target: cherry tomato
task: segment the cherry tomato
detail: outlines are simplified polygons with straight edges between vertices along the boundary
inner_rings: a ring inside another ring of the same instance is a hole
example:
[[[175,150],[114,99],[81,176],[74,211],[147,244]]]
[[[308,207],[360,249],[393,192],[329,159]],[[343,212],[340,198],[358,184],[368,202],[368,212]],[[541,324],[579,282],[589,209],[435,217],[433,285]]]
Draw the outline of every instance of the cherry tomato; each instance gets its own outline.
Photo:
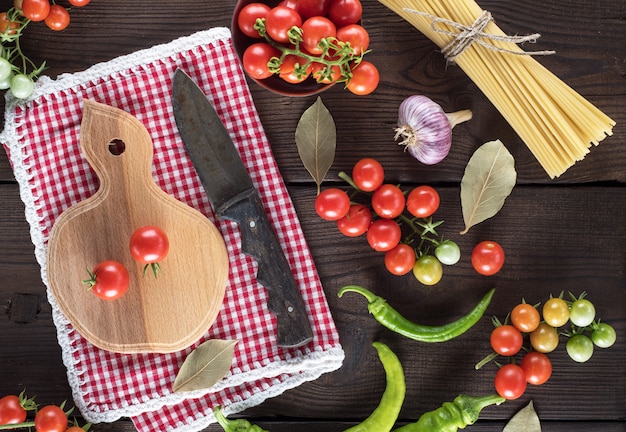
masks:
[[[35,86],[32,78],[27,75],[19,73],[12,76],[10,80],[10,87],[11,91],[16,98],[25,99],[32,95]]]
[[[79,426],[71,426],[71,427],[65,430],[65,432],[85,432],[85,430]]]
[[[161,228],[154,226],[144,226],[137,229],[132,235],[129,242],[130,253],[133,258],[140,263],[145,264],[144,274],[148,267],[151,267],[155,277],[160,269],[159,262],[163,260],[167,255],[169,251],[169,240],[167,235]]]
[[[502,325],[494,328],[490,336],[490,342],[494,351],[499,354],[505,356],[513,356],[519,352],[523,344],[523,337],[520,331],[512,325]]]
[[[588,361],[592,357],[594,349],[594,345],[591,339],[587,336],[583,334],[577,334],[570,337],[566,344],[566,350],[571,359],[575,361],[580,363]]]
[[[326,16],[330,4],[330,0],[297,0],[296,10],[304,20],[314,16]]]
[[[7,80],[11,77],[12,71],[12,66],[10,62],[6,59],[2,57],[0,57],[0,80]]]
[[[546,354],[535,351],[531,351],[525,354],[520,364],[521,367],[524,371],[527,383],[535,385],[540,385],[546,382],[550,378],[552,371],[552,363]]]
[[[412,189],[407,198],[407,210],[415,217],[425,218],[432,215],[438,210],[440,203],[440,197],[437,191],[433,188],[426,185],[422,185]]]
[[[258,32],[254,27],[256,23],[257,19],[266,17],[271,8],[267,5],[263,3],[250,3],[242,8],[239,13],[237,19],[237,24],[242,33],[252,38],[262,38]]]
[[[99,298],[106,300],[113,300],[118,299],[124,295],[127,291],[129,286],[129,274],[124,265],[116,261],[111,260],[107,260],[98,264],[90,274],[90,279],[84,281]]]
[[[536,351],[544,353],[549,353],[555,350],[559,343],[559,336],[557,330],[553,327],[546,323],[542,322],[534,331],[530,333],[530,339],[531,345]]]
[[[352,24],[339,28],[336,33],[336,36],[339,41],[349,43],[353,50],[354,55],[359,55],[363,53],[368,49],[370,41],[369,35],[365,28],[357,24]]]
[[[579,298],[572,302],[570,309],[570,313],[569,318],[573,324],[580,327],[584,327],[588,326],[594,322],[596,312],[595,308],[592,302],[587,299],[583,298]]]
[[[609,324],[600,322],[596,324],[592,327],[591,339],[594,344],[595,345],[600,348],[607,348],[612,346],[616,341],[616,337],[617,337],[615,329]]]
[[[279,76],[285,81],[294,84],[300,83],[309,77],[311,71],[310,67],[305,68],[307,61],[302,57],[292,54],[290,54],[285,56],[280,66]]]
[[[527,388],[527,383],[525,373],[521,366],[514,364],[506,364],[499,369],[495,377],[495,387],[498,394],[502,397],[508,400],[513,400],[522,396]]]
[[[405,197],[403,191],[398,186],[391,184],[384,184],[375,190],[371,198],[371,205],[376,214],[382,218],[391,219],[398,217],[403,212],[405,205]]]
[[[313,62],[311,66],[312,66],[312,70],[311,74],[318,83],[323,84],[330,84],[338,81],[342,77],[342,73],[341,69],[338,65],[334,65],[328,66],[325,64],[318,62]]]
[[[542,311],[543,317],[545,322],[553,327],[559,327],[564,325],[568,322],[570,315],[569,308],[566,301],[562,299],[557,297],[553,297],[548,300],[544,303]]]
[[[52,405],[48,405],[40,409],[35,416],[35,428],[37,432],[64,432],[67,428],[68,424],[68,420],[66,415],[60,407]]]
[[[312,54],[321,54],[324,52],[324,48],[320,46],[320,41],[325,38],[334,38],[336,35],[336,27],[334,23],[327,18],[320,16],[314,16],[308,19],[301,25],[302,35],[302,45],[306,51]]]
[[[51,30],[58,31],[64,30],[69,25],[70,21],[70,15],[67,9],[59,5],[53,4],[55,5],[51,5],[49,13],[45,19],[45,23]]]
[[[35,22],[42,21],[47,17],[50,11],[51,7],[49,0],[23,0],[22,7],[22,12],[24,16],[30,20]]]
[[[68,0],[69,2],[72,6],[81,7],[85,6],[90,3],[91,0]]]
[[[380,78],[378,70],[374,64],[363,59],[356,67],[352,68],[352,76],[346,86],[349,91],[357,95],[366,95],[372,93],[378,86]]]
[[[370,158],[365,158],[358,161],[353,168],[352,173],[352,178],[357,187],[361,190],[367,192],[372,192],[379,188],[383,184],[384,178],[384,170],[381,164],[377,160]]]
[[[477,244],[473,250],[471,256],[472,265],[479,274],[490,276],[496,274],[503,266],[505,257],[503,249],[499,244],[494,241],[484,241]]]
[[[20,26],[20,22],[10,21],[8,18],[6,12],[2,12],[0,15],[0,33],[4,34],[11,35],[17,34],[17,30]]]
[[[347,215],[350,209],[350,198],[346,192],[337,188],[330,188],[321,192],[317,197],[315,203],[315,210],[322,219],[332,221],[336,221]]]
[[[431,255],[422,255],[416,262],[413,268],[413,272],[416,279],[421,283],[428,286],[437,284],[441,280],[443,273],[443,269],[441,264],[437,258]]]
[[[381,252],[385,252],[390,250],[397,246],[401,238],[401,230],[398,224],[393,219],[376,219],[370,226],[367,232],[367,239],[370,246],[375,250]]]
[[[535,330],[539,325],[541,318],[538,310],[532,305],[525,303],[521,303],[516,305],[511,312],[511,322],[518,330],[525,333],[529,333]]]
[[[346,215],[337,221],[337,225],[340,232],[349,237],[356,237],[362,235],[368,230],[372,220],[372,215],[370,209],[364,205],[360,204],[353,204]]]
[[[264,42],[259,42],[251,45],[245,50],[242,58],[244,70],[254,79],[266,79],[274,74],[268,69],[268,63],[272,57],[280,57],[280,51],[269,44]]]
[[[267,13],[266,20],[266,30],[268,35],[275,41],[285,43],[289,42],[289,32],[294,26],[299,27],[302,25],[302,19],[295,9],[284,6],[276,6]]]
[[[360,0],[333,0],[330,5],[328,11],[328,17],[339,27],[345,26],[358,23],[362,18],[362,5]]]
[[[454,265],[460,260],[461,252],[459,247],[454,241],[447,239],[442,242],[436,247],[435,251],[435,255],[439,261],[443,264],[448,265]]]
[[[394,248],[385,253],[384,262],[387,269],[392,274],[400,276],[410,272],[415,264],[416,260],[415,252],[412,247],[404,243],[400,243]]]
[[[14,395],[8,395],[0,398],[0,425],[16,424],[24,422],[27,416],[27,412],[21,405],[19,397]]]

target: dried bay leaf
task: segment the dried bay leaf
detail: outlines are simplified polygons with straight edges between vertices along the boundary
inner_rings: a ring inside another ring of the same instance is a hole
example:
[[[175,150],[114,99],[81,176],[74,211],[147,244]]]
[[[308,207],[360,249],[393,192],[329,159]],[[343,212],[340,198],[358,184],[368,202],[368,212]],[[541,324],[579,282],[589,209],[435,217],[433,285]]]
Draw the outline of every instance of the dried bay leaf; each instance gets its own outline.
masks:
[[[317,184],[317,193],[319,194],[322,181],[330,168],[334,160],[336,145],[336,129],[333,117],[323,103],[319,96],[316,101],[303,113],[298,123],[295,134],[295,140],[299,155],[302,162]]]
[[[541,424],[532,402],[531,400],[528,405],[515,414],[507,424],[502,432],[541,432]]]
[[[177,375],[173,385],[173,391],[177,393],[210,388],[227,374],[231,366],[234,350],[237,340],[210,340],[200,345],[187,356]]]
[[[513,157],[499,139],[484,144],[474,152],[467,165],[461,183],[461,202],[465,228],[460,234],[465,234],[473,226],[497,214],[504,204],[505,200],[511,192],[516,182],[516,174]]]

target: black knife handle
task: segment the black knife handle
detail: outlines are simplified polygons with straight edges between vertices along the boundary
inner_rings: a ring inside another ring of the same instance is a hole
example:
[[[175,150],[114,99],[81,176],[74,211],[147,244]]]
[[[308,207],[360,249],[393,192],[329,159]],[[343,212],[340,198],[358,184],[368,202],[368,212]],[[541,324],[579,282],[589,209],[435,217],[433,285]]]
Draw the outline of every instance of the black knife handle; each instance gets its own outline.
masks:
[[[218,209],[216,216],[220,219],[227,219],[237,223],[241,232],[243,252],[255,259],[258,264],[257,281],[263,285],[268,291],[268,307],[275,315],[277,319],[277,344],[282,347],[296,347],[307,343],[312,340],[312,330],[304,304],[294,277],[258,194],[253,188],[234,197]]]

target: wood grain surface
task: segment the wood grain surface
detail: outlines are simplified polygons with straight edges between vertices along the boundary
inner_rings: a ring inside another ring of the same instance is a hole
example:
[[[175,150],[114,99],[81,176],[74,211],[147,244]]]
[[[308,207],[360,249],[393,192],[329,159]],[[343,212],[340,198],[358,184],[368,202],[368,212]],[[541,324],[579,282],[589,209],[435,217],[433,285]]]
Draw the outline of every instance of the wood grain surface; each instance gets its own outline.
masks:
[[[323,186],[344,185],[336,174],[349,170],[361,157],[375,157],[384,164],[388,181],[408,187],[426,183],[437,187],[442,197],[441,219],[445,220],[443,233],[458,241],[463,253],[460,263],[446,270],[442,282],[434,287],[422,286],[410,276],[396,277],[386,273],[381,255],[370,250],[363,238],[347,239],[330,223],[320,220],[314,210],[315,186],[299,159],[293,137],[300,114],[315,101],[315,97],[293,98],[275,95],[250,82],[255,104],[301,221],[347,354],[342,368],[246,411],[245,415],[271,431],[342,431],[364,419],[377,404],[384,388],[384,373],[370,342],[378,340],[388,343],[404,364],[408,388],[399,423],[411,421],[462,392],[480,394],[493,390],[494,364],[475,372],[473,365],[490,351],[488,337],[492,325],[487,318],[464,336],[444,344],[419,344],[385,330],[368,314],[364,300],[356,296],[337,298],[337,289],[348,284],[361,284],[382,295],[410,319],[427,324],[444,323],[466,312],[493,285],[498,290],[486,315],[503,318],[522,297],[534,304],[562,291],[587,292],[603,321],[613,324],[619,335],[615,347],[596,351],[589,363],[577,364],[567,358],[563,345],[551,356],[555,372],[547,384],[529,389],[523,398],[487,409],[470,431],[497,432],[529,399],[534,402],[545,432],[626,432],[626,237],[626,108],[626,0],[479,1],[507,34],[542,33],[530,50],[553,49],[557,54],[540,58],[540,62],[617,122],[614,133],[558,179],[550,180],[524,144],[489,101],[460,69],[447,65],[433,43],[377,1],[363,0],[365,25],[371,36],[369,59],[379,67],[382,81],[374,94],[359,98],[336,86],[320,95],[336,121],[338,142],[335,160]],[[0,393],[18,393],[25,387],[41,403],[58,403],[72,398],[66,375],[24,215],[24,208],[6,156],[0,154],[0,299],[8,314],[0,314]],[[49,76],[81,70],[93,64],[214,26],[230,26],[235,1],[93,0],[85,9],[73,11],[71,24],[62,34],[52,34],[43,26],[30,26],[21,48],[37,60],[47,59]],[[500,138],[515,158],[519,181],[499,214],[461,236],[460,181],[469,157],[482,143]],[[410,94],[424,94],[441,104],[446,112],[471,108],[474,119],[454,128],[452,149],[446,160],[435,166],[420,165],[393,141],[398,104]],[[468,259],[472,246],[482,239],[494,239],[504,246],[508,258],[501,273],[489,278],[475,274]],[[125,420],[93,427],[95,431],[132,431],[132,423]],[[27,316],[35,315],[19,324],[11,316]],[[214,425],[205,430],[215,432],[221,429]]]
[[[158,187],[152,178],[153,146],[149,135],[142,123],[121,109],[84,99],[84,111],[80,132],[80,143],[83,153],[100,180],[98,191],[90,197],[66,209],[57,219],[52,229],[48,243],[47,275],[52,292],[65,316],[84,337],[98,347],[111,351],[127,353],[148,352],[174,352],[188,347],[204,334],[216,318],[224,297],[228,273],[228,258],[223,238],[211,221],[199,212],[172,197]],[[156,275],[144,271],[144,264],[134,260],[130,253],[129,242],[134,231],[145,226],[157,226],[166,233],[170,245],[168,254],[159,264],[162,270]],[[117,300],[104,300],[94,295],[80,281],[87,279],[86,267],[93,270],[100,263],[109,260],[118,261],[128,270],[130,278],[128,292]]]

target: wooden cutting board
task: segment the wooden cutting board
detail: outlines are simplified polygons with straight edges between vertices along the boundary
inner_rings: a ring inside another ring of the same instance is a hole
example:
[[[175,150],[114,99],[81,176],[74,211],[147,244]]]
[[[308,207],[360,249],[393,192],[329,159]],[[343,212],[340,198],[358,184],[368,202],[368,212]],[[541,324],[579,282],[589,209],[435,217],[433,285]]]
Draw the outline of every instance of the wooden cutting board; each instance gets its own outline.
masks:
[[[100,186],[94,195],[64,211],[57,219],[49,237],[47,259],[47,276],[50,288],[61,310],[78,332],[96,346],[106,350],[125,353],[178,351],[197,341],[214,322],[223,301],[228,274],[228,259],[225,244],[218,230],[204,215],[167,194],[156,185],[152,177],[153,146],[149,135],[142,123],[125,111],[85,99],[80,136],[81,150],[99,178]],[[152,272],[143,273],[143,265],[133,260],[129,251],[129,240],[134,230],[145,225],[156,225],[167,233],[170,244],[169,253],[160,263],[161,270],[156,278]],[[100,262],[110,259],[123,263],[131,273],[128,293],[118,300],[102,300],[92,293],[82,281],[88,278],[87,268],[91,270]]]

